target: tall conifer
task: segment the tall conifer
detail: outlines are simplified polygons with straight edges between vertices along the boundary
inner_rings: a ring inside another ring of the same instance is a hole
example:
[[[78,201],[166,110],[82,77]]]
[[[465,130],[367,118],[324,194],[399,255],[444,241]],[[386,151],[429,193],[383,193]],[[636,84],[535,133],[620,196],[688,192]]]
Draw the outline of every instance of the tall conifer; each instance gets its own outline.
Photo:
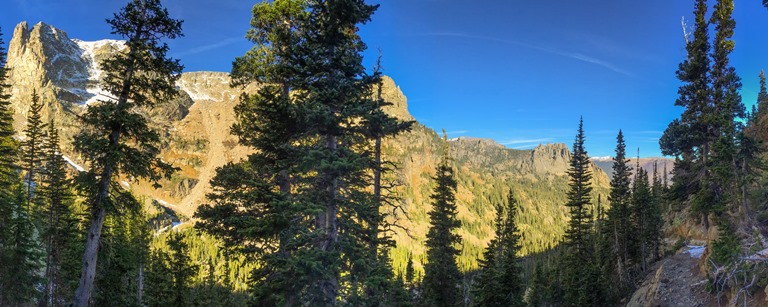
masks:
[[[11,86],[7,83],[8,73],[6,66],[6,52],[0,31],[0,305],[9,304],[7,288],[17,281],[10,280],[11,254],[13,232],[11,232],[14,213],[15,192],[19,181],[16,164],[18,156],[18,142],[12,138],[15,133],[13,126],[13,111],[10,104]]]
[[[591,242],[592,234],[592,217],[590,212],[592,185],[591,163],[584,145],[585,138],[583,128],[583,120],[580,120],[578,131],[573,147],[572,155],[568,172],[569,180],[568,202],[565,204],[569,211],[570,218],[565,237],[565,253],[562,271],[562,287],[564,291],[564,303],[569,306],[586,306],[598,303],[597,295],[599,291],[595,273],[592,266],[583,264],[585,260],[591,261],[593,258],[594,246]]]
[[[133,0],[107,21],[112,28],[113,33],[126,39],[126,47],[100,63],[101,68],[106,73],[101,85],[116,98],[90,106],[83,117],[83,129],[75,138],[75,150],[84,156],[90,167],[88,171],[80,176],[80,182],[87,194],[91,217],[83,259],[81,279],[75,296],[74,305],[81,307],[88,306],[92,293],[103,226],[109,210],[121,204],[110,199],[114,179],[118,176],[131,176],[148,179],[154,182],[171,173],[172,167],[158,158],[160,142],[159,134],[150,128],[145,117],[136,111],[137,107],[152,107],[158,102],[172,98],[177,92],[175,82],[179,78],[182,67],[179,61],[166,57],[169,47],[160,39],[173,39],[181,36],[181,21],[170,18],[167,10],[162,7],[159,0]]]
[[[515,221],[518,208],[517,202],[510,190],[509,192],[506,206],[497,205],[496,231],[495,236],[489,244],[484,253],[485,260],[479,261],[481,271],[477,281],[473,286],[474,302],[479,306],[523,306],[523,294],[524,286],[521,275],[522,271],[519,263],[518,253],[520,248],[519,244],[520,238],[519,230]]]
[[[608,212],[609,222],[608,226],[611,230],[610,238],[612,238],[614,248],[616,265],[616,272],[622,287],[626,287],[632,282],[629,278],[629,272],[631,268],[630,257],[631,242],[634,237],[634,229],[632,228],[630,207],[631,205],[631,197],[630,176],[632,169],[626,156],[626,146],[621,129],[617,137],[617,142],[613,167],[613,176],[611,180],[611,188],[609,199],[611,206]]]
[[[714,131],[710,125],[713,112],[710,84],[710,63],[709,52],[711,48],[709,40],[708,23],[706,17],[708,7],[705,0],[696,0],[694,9],[695,21],[695,26],[692,40],[688,41],[686,45],[687,57],[680,65],[676,73],[678,79],[683,82],[678,91],[679,97],[674,104],[685,108],[680,119],[675,119],[666,129],[659,142],[663,154],[678,157],[675,164],[673,194],[680,202],[690,203],[694,212],[700,215],[703,226],[708,227],[708,216],[712,209],[712,196],[704,186],[712,182],[707,179],[711,176],[708,165]]]
[[[67,269],[78,265],[73,258],[68,256],[75,244],[79,244],[77,235],[73,235],[78,231],[77,226],[78,221],[74,215],[73,208],[74,202],[72,190],[72,182],[67,178],[66,169],[66,163],[60,151],[58,131],[52,119],[48,125],[44,150],[43,170],[39,187],[39,194],[41,198],[42,209],[39,215],[43,225],[41,232],[46,255],[45,260],[45,284],[43,298],[44,305],[60,306],[64,304],[66,298],[70,296],[74,289],[70,289],[70,281],[66,273]]]
[[[455,201],[455,196],[457,185],[449,153],[449,147],[446,135],[443,131],[443,157],[436,170],[436,174],[434,178],[436,185],[431,196],[432,208],[429,213],[430,219],[430,226],[427,236],[426,246],[427,262],[424,266],[425,274],[421,287],[423,291],[421,304],[425,306],[456,306],[461,302],[461,298],[459,289],[460,275],[456,262],[456,258],[459,254],[458,246],[462,240],[456,231],[461,225],[457,217],[457,209]]]

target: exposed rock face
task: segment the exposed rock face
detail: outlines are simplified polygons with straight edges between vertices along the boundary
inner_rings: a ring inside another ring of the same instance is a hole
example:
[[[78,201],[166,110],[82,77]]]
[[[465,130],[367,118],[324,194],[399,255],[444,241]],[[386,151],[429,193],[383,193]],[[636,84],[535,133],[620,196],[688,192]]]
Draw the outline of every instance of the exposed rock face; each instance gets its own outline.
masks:
[[[531,151],[530,159],[527,162],[532,171],[542,175],[547,174],[560,175],[564,175],[569,166],[571,154],[567,145],[560,143],[553,144],[539,145]]]
[[[408,111],[407,99],[401,90],[399,86],[396,85],[393,79],[385,75],[382,79],[382,95],[385,101],[391,102],[393,104],[384,108],[387,113],[403,120],[409,121],[414,119]]]
[[[649,174],[649,180],[652,180],[654,168],[654,164],[656,164],[658,174],[662,181],[664,177],[663,173],[666,168],[667,172],[666,178],[670,185],[673,177],[674,160],[670,158],[658,157],[653,157],[651,158],[639,158],[639,166]],[[610,157],[597,157],[591,159],[593,163],[602,169],[611,179],[613,175],[613,168],[614,160]],[[629,164],[633,169],[637,167],[638,162],[637,158],[628,158]],[[630,176],[630,180],[634,180],[633,176]]]
[[[97,85],[101,74],[96,63],[110,53],[125,46],[122,42],[106,40],[95,42],[86,42],[70,39],[66,32],[41,22],[30,28],[26,22],[21,22],[15,27],[13,37],[9,43],[7,66],[10,70],[9,83],[13,84],[11,102],[16,111],[14,119],[16,128],[20,131],[25,124],[33,91],[37,92],[45,106],[42,112],[46,122],[52,117],[56,119],[56,123],[61,127],[63,140],[70,140],[79,127],[74,117],[82,113],[84,104],[94,102],[102,92]],[[67,152],[71,149],[69,142],[64,142],[63,146]]]

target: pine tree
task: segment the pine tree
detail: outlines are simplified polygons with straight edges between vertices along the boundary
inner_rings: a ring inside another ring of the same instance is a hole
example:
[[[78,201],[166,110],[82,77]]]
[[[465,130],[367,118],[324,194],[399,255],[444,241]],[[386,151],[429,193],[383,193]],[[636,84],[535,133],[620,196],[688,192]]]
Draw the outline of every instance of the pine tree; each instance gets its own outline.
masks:
[[[20,184],[17,188],[16,196],[14,202],[15,206],[11,222],[12,239],[10,248],[9,263],[12,264],[8,272],[8,276],[9,283],[4,290],[7,296],[5,302],[9,305],[25,305],[36,301],[39,293],[36,287],[40,281],[39,271],[41,267],[41,254],[34,236],[35,229],[31,219],[29,210],[26,208],[27,200],[27,195],[25,190]]]
[[[365,278],[365,292],[368,306],[392,305],[394,303],[381,299],[385,293],[393,291],[400,293],[406,289],[399,287],[388,259],[389,249],[396,245],[387,230],[392,226],[389,217],[398,218],[386,212],[396,212],[401,201],[392,189],[395,184],[383,177],[393,171],[392,164],[382,158],[382,143],[384,138],[394,136],[402,132],[409,131],[413,121],[401,121],[384,112],[384,107],[391,106],[391,102],[385,101],[382,94],[383,88],[383,82],[381,72],[381,53],[377,60],[373,75],[375,84],[373,98],[370,102],[370,110],[364,119],[365,137],[373,141],[373,158],[371,169],[373,176],[372,186],[373,194],[371,199],[372,203],[367,224],[368,257],[370,262],[365,264],[358,270]],[[380,254],[387,255],[387,260],[379,259]]]
[[[255,95],[244,95],[237,107],[238,122],[232,129],[243,145],[251,147],[257,152],[241,163],[228,165],[221,169],[213,181],[212,205],[201,206],[196,215],[203,220],[199,227],[224,239],[226,244],[255,255],[263,264],[253,274],[254,301],[266,305],[293,305],[303,302],[316,305],[327,305],[335,302],[365,299],[373,305],[379,304],[381,286],[393,281],[383,248],[387,239],[378,233],[381,218],[379,211],[384,193],[371,193],[368,189],[377,184],[369,178],[375,175],[380,165],[370,147],[377,138],[387,136],[392,119],[376,111],[383,105],[374,94],[379,75],[365,75],[361,54],[365,47],[357,34],[358,26],[368,21],[377,7],[351,0],[313,1],[284,0],[256,4],[249,37],[256,45],[245,56],[237,59],[233,68],[234,85],[246,85],[256,82],[264,84]],[[241,226],[253,230],[244,235]]]
[[[510,190],[509,192],[506,206],[497,205],[496,234],[484,253],[485,260],[479,262],[481,271],[478,282],[474,286],[475,303],[479,306],[523,306],[523,294],[524,286],[521,275],[522,271],[518,259],[520,234],[516,223],[517,207],[517,201]]]
[[[686,44],[687,58],[680,64],[676,74],[678,79],[684,84],[678,90],[679,96],[674,105],[685,107],[680,119],[675,119],[666,129],[659,142],[664,155],[676,156],[680,158],[675,163],[674,190],[673,195],[681,202],[686,202],[690,200],[693,212],[700,215],[703,225],[708,228],[708,215],[712,211],[711,196],[705,187],[711,174],[708,168],[708,161],[714,132],[710,124],[713,112],[710,84],[710,60],[708,56],[711,47],[709,42],[708,25],[706,18],[707,4],[705,0],[696,0],[694,11],[695,19],[695,26],[693,39]]]
[[[636,176],[633,183],[632,204],[632,222],[636,230],[635,236],[639,239],[631,254],[634,259],[634,263],[639,264],[642,271],[646,271],[647,267],[647,261],[653,248],[649,248],[649,243],[652,239],[652,226],[654,222],[651,216],[652,212],[653,200],[647,173],[644,169],[637,167]]]
[[[240,138],[240,144],[256,149],[249,159],[238,164],[230,164],[220,169],[211,183],[215,192],[209,197],[213,204],[200,206],[196,214],[202,220],[196,226],[223,239],[225,245],[239,251],[261,255],[262,265],[253,272],[253,291],[254,301],[262,305],[282,305],[291,306],[297,304],[304,280],[298,281],[293,263],[298,249],[303,248],[299,242],[291,242],[292,235],[311,227],[303,218],[298,206],[297,186],[301,184],[301,176],[294,170],[301,162],[300,150],[296,146],[307,125],[303,123],[301,106],[293,101],[290,94],[296,75],[291,73],[291,64],[288,60],[293,57],[303,29],[301,22],[305,18],[306,0],[280,0],[272,2],[264,2],[254,5],[250,29],[246,37],[255,44],[245,55],[234,60],[232,71],[233,86],[244,86],[258,82],[263,84],[256,93],[242,96],[235,110],[237,121],[232,128],[232,133]],[[242,229],[250,229],[248,236],[243,235]],[[249,219],[250,224],[240,223]],[[241,217],[237,221],[231,217]]]
[[[536,259],[534,269],[529,283],[530,285],[527,295],[527,305],[533,307],[547,306],[546,302],[550,298],[547,292],[547,288],[548,282],[545,277],[545,269],[543,265],[543,261],[540,259]]]
[[[79,244],[74,234],[78,233],[77,222],[73,208],[74,202],[72,190],[72,182],[67,178],[66,169],[66,163],[60,151],[58,131],[52,119],[49,123],[43,150],[44,154],[43,169],[39,187],[39,194],[41,198],[42,208],[39,219],[43,221],[42,236],[46,254],[45,269],[45,286],[41,305],[62,306],[74,290],[69,288],[69,280],[65,270],[69,267],[75,267],[79,264],[71,257],[67,257],[67,253],[71,251],[75,244]]]
[[[564,291],[564,304],[570,306],[586,306],[595,304],[600,300],[596,296],[599,292],[595,273],[592,267],[583,263],[585,259],[593,260],[594,245],[591,241],[592,235],[592,217],[588,208],[591,204],[591,163],[584,145],[585,138],[583,128],[583,120],[580,120],[578,132],[574,143],[572,156],[568,172],[569,180],[568,203],[566,204],[570,213],[569,225],[566,231],[564,244],[566,249],[563,262],[562,275],[562,287]]]
[[[651,187],[652,197],[651,206],[649,209],[649,226],[647,242],[650,247],[651,255],[654,261],[659,260],[661,256],[662,238],[662,228],[664,223],[661,212],[663,207],[665,190],[658,172],[657,162],[654,160],[652,184]]]
[[[89,170],[80,177],[79,181],[88,196],[91,218],[82,265],[82,273],[74,302],[75,306],[87,306],[91,297],[96,271],[102,230],[109,208],[119,206],[119,202],[110,200],[111,187],[116,176],[122,175],[148,179],[154,182],[171,173],[172,167],[158,158],[160,138],[158,134],[148,126],[147,119],[136,111],[136,107],[152,107],[157,102],[172,98],[177,93],[175,82],[180,76],[182,68],[178,61],[165,57],[169,47],[160,39],[172,39],[181,36],[181,21],[171,19],[166,9],[162,7],[159,0],[133,0],[107,21],[112,27],[114,33],[127,39],[126,49],[101,62],[101,69],[106,72],[101,86],[108,90],[115,99],[90,106],[83,117],[83,129],[75,138],[74,146],[76,151],[83,155],[90,166]]]
[[[173,306],[174,292],[172,288],[174,283],[173,274],[169,266],[170,258],[167,252],[157,251],[152,251],[148,259],[146,278],[146,290],[144,303],[150,307],[158,307]]]
[[[103,259],[98,264],[92,300],[95,306],[136,306],[140,304],[140,297],[144,296],[140,291],[142,281],[140,277],[149,257],[149,243],[152,233],[147,219],[138,201],[131,193],[114,189],[113,193],[114,201],[132,209],[127,209],[120,215],[110,215],[105,221],[103,238],[99,252],[99,259]]]
[[[7,83],[8,71],[6,64],[6,52],[2,38],[2,34],[0,31],[0,305],[10,304],[8,297],[10,293],[9,289],[16,281],[12,280],[10,275],[11,265],[11,250],[13,246],[13,235],[12,228],[14,213],[15,194],[19,181],[16,164],[18,156],[18,143],[12,138],[15,133],[13,126],[13,111],[10,104],[10,98],[11,86]]]
[[[611,180],[611,189],[609,197],[611,205],[608,214],[611,232],[609,235],[613,242],[616,265],[616,272],[620,283],[619,288],[626,288],[632,282],[629,277],[630,270],[632,265],[630,262],[630,251],[635,234],[631,221],[631,202],[630,175],[632,168],[628,165],[629,161],[626,157],[626,147],[622,131],[620,130],[617,138],[617,142],[613,167],[613,176]]]
[[[13,261],[18,261],[33,264],[23,269],[37,269],[40,265],[41,252],[37,246],[35,232],[33,212],[39,212],[42,206],[41,196],[37,189],[41,182],[42,163],[44,159],[44,131],[45,125],[42,121],[40,113],[43,107],[36,92],[32,91],[31,104],[27,120],[27,124],[24,130],[25,139],[21,144],[21,166],[26,173],[24,181],[25,198],[23,206],[19,206],[16,213],[18,220],[17,230],[20,236],[25,236],[25,238],[19,238],[18,246],[25,251],[17,250],[17,258]],[[33,287],[38,280],[37,271],[27,273],[35,276],[20,280],[33,283],[26,286]]]
[[[504,294],[501,288],[501,283],[499,269],[499,263],[501,260],[496,258],[501,254],[501,245],[499,241],[504,235],[504,207],[500,204],[496,204],[495,231],[495,235],[490,241],[483,254],[483,259],[478,259],[478,267],[480,271],[473,285],[472,292],[474,305],[481,306],[503,306]]]
[[[768,91],[766,88],[766,82],[765,71],[761,70],[759,77],[760,88],[758,93],[757,100],[757,111],[754,116],[757,120],[758,123],[763,123],[766,119],[766,114],[768,114]],[[760,140],[764,142],[768,141],[768,133],[761,133],[760,136],[761,136]]]
[[[436,185],[431,196],[432,208],[429,213],[430,219],[430,226],[427,236],[426,246],[427,261],[424,267],[425,273],[421,288],[423,292],[420,305],[427,306],[457,306],[461,301],[459,289],[460,275],[456,262],[456,258],[459,254],[458,246],[462,239],[454,232],[462,225],[456,216],[457,212],[455,201],[455,194],[457,186],[449,154],[447,135],[443,131],[443,140],[444,146],[442,159],[436,170],[436,174],[434,178]]]
[[[26,201],[27,210],[34,210],[39,209],[33,206],[33,202],[37,201],[34,189],[34,186],[38,185],[40,180],[39,176],[42,169],[42,162],[44,158],[43,147],[45,125],[41,118],[41,111],[43,107],[37,94],[34,90],[31,97],[31,103],[29,112],[27,118],[27,124],[23,132],[25,137],[21,145],[22,159],[21,163],[23,168],[26,172],[25,181],[25,189],[27,194]]]
[[[415,279],[414,263],[413,262],[412,254],[409,253],[405,271],[405,282],[408,287],[409,292],[413,292],[416,280]]]
[[[712,172],[711,181],[708,186],[713,194],[712,205],[715,212],[719,213],[726,209],[732,196],[736,194],[738,182],[736,167],[737,146],[736,141],[738,130],[736,119],[741,119],[745,117],[745,111],[739,92],[742,86],[740,77],[736,74],[735,69],[730,65],[729,58],[735,47],[735,43],[732,39],[736,23],[732,17],[734,6],[733,0],[720,0],[716,3],[710,22],[714,25],[716,30],[711,58],[712,58],[712,95],[714,112],[712,118],[712,127],[716,134],[712,151]]]
[[[189,300],[192,277],[196,274],[198,267],[191,262],[189,255],[189,247],[184,240],[184,236],[178,232],[168,238],[168,245],[171,253],[169,261],[169,268],[173,278],[172,291],[172,304],[176,306],[185,306],[191,303]]]

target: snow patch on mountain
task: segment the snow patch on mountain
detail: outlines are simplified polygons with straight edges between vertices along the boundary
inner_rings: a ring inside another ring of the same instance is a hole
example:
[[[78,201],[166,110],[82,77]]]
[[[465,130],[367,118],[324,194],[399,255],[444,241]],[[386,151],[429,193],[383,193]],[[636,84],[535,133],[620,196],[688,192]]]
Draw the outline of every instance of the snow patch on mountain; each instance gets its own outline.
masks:
[[[76,43],[82,52],[81,58],[86,61],[88,68],[88,81],[85,89],[75,89],[74,93],[87,97],[83,104],[88,105],[100,100],[105,100],[111,97],[109,92],[101,88],[99,84],[104,73],[96,59],[96,55],[98,51],[105,47],[109,47],[111,51],[116,50],[122,50],[125,46],[125,41],[115,40],[84,41],[76,39],[71,40]]]
[[[76,163],[68,157],[66,156],[62,156],[64,160],[74,168],[80,172],[82,172],[86,170],[81,166]]]

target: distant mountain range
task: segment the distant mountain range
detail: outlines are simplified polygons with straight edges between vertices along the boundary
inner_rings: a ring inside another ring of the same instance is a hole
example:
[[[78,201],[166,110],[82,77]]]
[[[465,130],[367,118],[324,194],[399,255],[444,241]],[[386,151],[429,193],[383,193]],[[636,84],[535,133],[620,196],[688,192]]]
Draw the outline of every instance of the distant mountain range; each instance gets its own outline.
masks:
[[[520,203],[519,226],[523,234],[523,253],[537,252],[560,243],[567,224],[568,212],[565,205],[568,180],[566,173],[571,155],[566,144],[545,144],[530,150],[516,150],[507,148],[491,140],[460,137],[449,142],[458,182],[457,202],[463,242],[460,267],[471,270],[493,233],[494,206],[505,199],[510,189]],[[198,206],[206,201],[205,195],[210,191],[209,181],[215,174],[216,168],[226,163],[244,158],[251,150],[238,144],[238,139],[228,132],[235,119],[233,108],[242,92],[252,92],[257,85],[242,89],[229,88],[229,74],[218,72],[190,72],[182,74],[178,85],[181,95],[174,100],[161,103],[155,109],[142,110],[163,137],[162,158],[181,169],[171,179],[162,181],[163,188],[156,189],[146,182],[132,178],[119,178],[121,185],[146,199],[176,212],[181,216],[191,217]],[[99,60],[122,48],[124,42],[111,40],[88,42],[70,39],[64,31],[42,22],[32,26],[23,21],[15,27],[8,51],[8,65],[12,87],[12,104],[15,111],[16,128],[21,131],[25,125],[32,91],[37,91],[45,105],[43,112],[44,119],[53,118],[62,131],[63,151],[75,170],[87,168],[80,157],[73,153],[71,142],[80,127],[77,117],[91,104],[109,95],[99,88]],[[400,169],[388,179],[398,184],[394,192],[403,199],[399,223],[404,229],[393,229],[398,246],[392,253],[396,268],[401,268],[408,254],[415,256],[417,269],[424,256],[424,242],[428,225],[429,199],[434,183],[432,177],[443,150],[438,133],[417,122],[412,131],[386,140],[383,149],[385,158],[396,163]],[[394,103],[386,111],[404,120],[414,120],[408,111],[406,97],[392,79],[384,77],[384,99]],[[610,178],[600,167],[609,162],[596,161],[593,167],[595,192],[605,203]]]
[[[652,179],[654,169],[654,165],[656,165],[658,175],[662,180],[664,177],[664,172],[666,169],[667,175],[667,179],[670,183],[673,176],[674,160],[675,159],[663,157],[651,157],[647,158],[639,158],[639,167],[645,170],[649,175],[649,180]],[[614,161],[613,157],[594,157],[589,160],[599,167],[611,178],[613,177],[613,169]],[[629,158],[629,165],[634,169],[636,169],[638,165],[638,158]]]

